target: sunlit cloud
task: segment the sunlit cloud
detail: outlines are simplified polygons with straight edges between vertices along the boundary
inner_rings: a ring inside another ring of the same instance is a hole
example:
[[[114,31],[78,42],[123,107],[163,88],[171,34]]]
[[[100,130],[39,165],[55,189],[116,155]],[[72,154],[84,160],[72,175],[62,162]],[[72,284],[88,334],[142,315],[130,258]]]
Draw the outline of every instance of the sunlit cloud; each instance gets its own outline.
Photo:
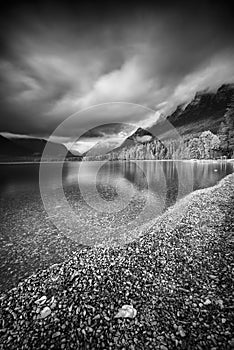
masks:
[[[147,9],[141,17],[137,9],[128,16],[121,7],[118,14],[110,13],[101,21],[91,13],[72,13],[68,10],[53,9],[53,26],[48,16],[25,15],[19,14],[17,24],[3,19],[3,26],[8,33],[7,40],[3,39],[5,47],[0,58],[0,110],[1,114],[0,131],[47,138],[66,118],[73,114],[87,109],[94,105],[104,104],[103,108],[90,109],[88,113],[77,113],[76,121],[61,129],[56,138],[64,143],[73,141],[77,130],[87,132],[94,123],[130,123],[144,127],[152,125],[161,114],[167,115],[173,111],[178,104],[190,102],[197,91],[205,89],[214,90],[224,83],[234,82],[234,50],[231,25],[227,29],[224,20],[221,24],[206,8],[194,19],[184,7],[173,7]],[[107,107],[109,102],[125,102],[122,108]],[[140,105],[150,110],[146,111],[142,108],[130,109],[126,103]]]

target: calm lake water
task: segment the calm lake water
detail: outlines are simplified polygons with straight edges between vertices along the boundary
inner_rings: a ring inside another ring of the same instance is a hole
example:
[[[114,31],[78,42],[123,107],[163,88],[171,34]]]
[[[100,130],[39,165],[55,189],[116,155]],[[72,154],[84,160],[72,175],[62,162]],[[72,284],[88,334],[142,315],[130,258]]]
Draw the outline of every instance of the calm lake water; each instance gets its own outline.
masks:
[[[100,162],[68,162],[63,165],[62,179],[64,196],[61,200],[61,190],[58,185],[57,179],[60,165],[55,163],[44,164],[45,173],[43,186],[44,196],[44,204],[41,197],[39,185],[39,164],[16,164],[0,165],[0,290],[6,290],[15,285],[21,280],[39,269],[64,260],[76,252],[82,245],[107,244],[112,245],[125,243],[140,235],[152,222],[154,218],[160,215],[170,206],[187,194],[195,190],[212,186],[225,176],[233,172],[233,164],[224,162],[142,161],[134,162],[109,162],[102,166]]]

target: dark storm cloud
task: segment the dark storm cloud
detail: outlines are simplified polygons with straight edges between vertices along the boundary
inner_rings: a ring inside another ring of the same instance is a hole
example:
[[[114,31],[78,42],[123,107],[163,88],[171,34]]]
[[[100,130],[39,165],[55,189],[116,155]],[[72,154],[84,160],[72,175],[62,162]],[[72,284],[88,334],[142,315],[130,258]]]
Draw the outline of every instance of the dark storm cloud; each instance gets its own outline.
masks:
[[[1,114],[0,130],[19,134],[48,135],[69,115],[84,108],[103,103],[118,101],[140,104],[166,114],[175,108],[177,104],[190,100],[197,90],[207,88],[214,89],[223,83],[234,81],[234,71],[233,62],[234,58],[232,12],[229,4],[204,1],[191,4],[187,2],[159,3],[153,7],[145,3],[94,3],[61,5],[51,2],[43,4],[35,2],[9,4],[1,13],[0,34],[1,51],[0,68],[0,110]],[[128,109],[110,113],[107,106],[102,112],[93,110],[88,119],[77,117],[77,127],[85,131],[92,126],[93,121],[102,123],[131,122],[146,126],[154,121],[156,117],[151,113],[143,113]],[[64,128],[64,135],[57,135],[61,137],[74,136],[74,124],[72,129]]]

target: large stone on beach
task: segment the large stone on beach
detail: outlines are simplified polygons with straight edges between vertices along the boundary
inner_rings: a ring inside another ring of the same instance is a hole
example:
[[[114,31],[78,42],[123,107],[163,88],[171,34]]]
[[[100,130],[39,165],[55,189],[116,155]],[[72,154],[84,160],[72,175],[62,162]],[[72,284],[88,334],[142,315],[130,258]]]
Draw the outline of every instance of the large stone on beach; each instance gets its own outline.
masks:
[[[47,317],[51,314],[51,309],[48,307],[46,307],[42,309],[40,316],[41,319],[43,319]]]
[[[118,312],[115,316],[115,318],[135,318],[136,314],[137,314],[137,310],[131,305],[123,305],[122,308],[120,308]]]

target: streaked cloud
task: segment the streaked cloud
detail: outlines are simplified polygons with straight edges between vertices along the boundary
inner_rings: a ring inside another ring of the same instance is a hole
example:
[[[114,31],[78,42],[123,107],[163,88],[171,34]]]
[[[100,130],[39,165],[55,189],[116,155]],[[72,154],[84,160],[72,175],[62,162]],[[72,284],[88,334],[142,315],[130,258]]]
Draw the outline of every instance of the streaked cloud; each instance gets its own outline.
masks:
[[[136,4],[135,8],[121,7],[99,11],[95,8],[92,12],[77,8],[72,11],[69,7],[56,5],[37,14],[31,5],[18,9],[17,20],[13,21],[13,14],[2,18],[1,31],[2,45],[0,63],[0,109],[1,113],[0,131],[28,135],[48,137],[53,130],[71,114],[86,109],[84,113],[78,113],[76,121],[61,129],[56,140],[71,143],[78,129],[86,132],[95,123],[105,124],[112,123],[131,123],[145,127],[155,122],[160,113],[169,114],[178,104],[188,102],[198,90],[218,88],[222,83],[234,82],[234,60],[233,27],[228,21],[230,14],[223,3],[223,20],[217,17],[220,10],[208,1],[202,4],[196,2],[193,11],[183,3],[178,6],[163,4],[153,7],[140,7]],[[127,105],[108,105],[109,102],[122,102],[144,106],[150,110],[138,107],[132,109]],[[108,135],[118,138],[121,131],[117,129]],[[83,146],[93,142],[86,139]],[[102,137],[109,137],[105,131]],[[89,109],[93,104],[98,107]]]

